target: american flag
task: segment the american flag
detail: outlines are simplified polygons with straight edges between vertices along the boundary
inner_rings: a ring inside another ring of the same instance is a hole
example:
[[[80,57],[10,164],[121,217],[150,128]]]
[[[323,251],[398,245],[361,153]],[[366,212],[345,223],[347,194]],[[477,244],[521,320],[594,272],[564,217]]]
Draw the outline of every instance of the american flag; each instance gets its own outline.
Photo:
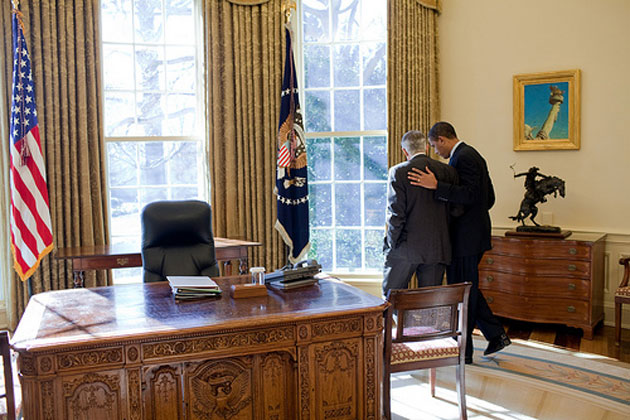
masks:
[[[10,124],[11,186],[11,247],[14,259],[14,267],[22,281],[29,278],[39,265],[42,258],[53,249],[53,240],[44,162],[41,150],[33,81],[30,60],[25,41],[23,23],[19,11],[13,10],[13,43],[14,51],[11,118]]]

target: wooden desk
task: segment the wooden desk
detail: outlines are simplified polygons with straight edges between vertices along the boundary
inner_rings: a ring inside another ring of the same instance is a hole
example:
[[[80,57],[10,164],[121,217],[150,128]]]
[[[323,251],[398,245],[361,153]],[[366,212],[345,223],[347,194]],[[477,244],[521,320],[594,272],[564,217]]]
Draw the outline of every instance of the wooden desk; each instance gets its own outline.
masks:
[[[124,244],[115,245],[71,247],[58,249],[56,255],[57,259],[71,259],[74,287],[83,287],[84,277],[84,270],[91,270],[138,267],[142,266],[141,254],[137,247]],[[261,243],[234,239],[222,238],[215,239],[215,250],[217,261],[223,261],[224,274],[228,276],[232,274],[231,260],[239,260],[239,274],[246,274],[248,267],[248,247],[261,246]]]
[[[217,278],[224,293],[220,298],[185,302],[175,302],[167,282],[130,284],[96,288],[81,288],[37,294],[31,298],[12,340],[12,346],[18,355],[17,363],[22,385],[24,418],[31,420],[80,418],[93,420],[136,419],[239,419],[381,419],[382,344],[383,314],[387,302],[334,280],[322,280],[316,285],[285,291],[270,289],[268,296],[236,300],[229,298],[228,285],[249,280],[248,276]]]

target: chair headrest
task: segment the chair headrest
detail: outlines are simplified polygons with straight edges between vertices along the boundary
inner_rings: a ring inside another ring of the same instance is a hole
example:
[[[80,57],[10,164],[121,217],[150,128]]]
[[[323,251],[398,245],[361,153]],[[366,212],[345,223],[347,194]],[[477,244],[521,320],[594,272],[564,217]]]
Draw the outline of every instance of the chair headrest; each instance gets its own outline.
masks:
[[[161,201],[150,203],[143,209],[141,217],[142,227],[142,249],[158,246],[172,246],[203,243],[213,243],[211,224],[211,209],[208,203],[195,200],[187,200],[185,201]]]

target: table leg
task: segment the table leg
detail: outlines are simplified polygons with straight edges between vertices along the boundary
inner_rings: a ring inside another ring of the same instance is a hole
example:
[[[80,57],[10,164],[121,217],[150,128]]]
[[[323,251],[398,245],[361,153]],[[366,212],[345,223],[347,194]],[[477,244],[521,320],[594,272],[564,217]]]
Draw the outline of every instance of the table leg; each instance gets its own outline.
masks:
[[[73,278],[74,288],[83,288],[84,286],[84,271],[82,270],[74,270],[73,273]]]
[[[247,274],[248,268],[248,262],[247,258],[242,258],[240,259],[239,260],[239,274],[243,275],[246,274]]]
[[[224,269],[224,275],[226,276],[230,276],[232,273],[232,266],[231,261],[228,260],[223,263]]]

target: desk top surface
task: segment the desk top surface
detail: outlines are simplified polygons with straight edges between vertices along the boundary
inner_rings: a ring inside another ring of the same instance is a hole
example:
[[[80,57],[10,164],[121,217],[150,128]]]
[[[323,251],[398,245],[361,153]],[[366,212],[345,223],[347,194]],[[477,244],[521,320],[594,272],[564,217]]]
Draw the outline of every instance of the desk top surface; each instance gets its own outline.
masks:
[[[102,245],[98,245],[75,247],[59,248],[56,252],[56,257],[61,259],[66,258],[82,258],[100,256],[116,256],[140,254],[140,244],[134,244],[120,243],[122,244]],[[235,239],[215,237],[214,239],[216,248],[262,246],[261,242],[255,242]]]
[[[90,344],[134,340],[200,332],[204,333],[235,328],[260,328],[270,324],[311,320],[320,317],[349,315],[369,311],[382,311],[387,306],[383,300],[336,280],[321,279],[318,284],[286,291],[269,288],[267,296],[235,300],[230,297],[229,285],[249,281],[250,276],[236,276],[215,278],[223,292],[220,297],[181,302],[174,299],[168,282],[131,284],[40,293],[31,298],[11,342],[16,351],[45,351],[55,348]]]

